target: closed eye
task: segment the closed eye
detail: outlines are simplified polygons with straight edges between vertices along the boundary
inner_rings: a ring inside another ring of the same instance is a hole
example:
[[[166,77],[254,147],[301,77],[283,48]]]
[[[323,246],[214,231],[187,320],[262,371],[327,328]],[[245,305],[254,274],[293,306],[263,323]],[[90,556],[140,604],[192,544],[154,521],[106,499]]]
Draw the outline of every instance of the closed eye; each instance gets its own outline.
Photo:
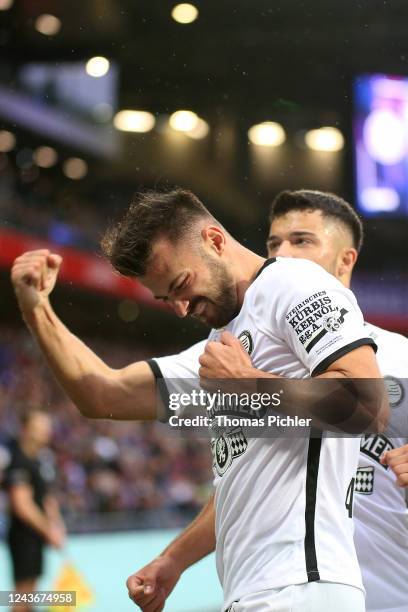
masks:
[[[185,289],[188,285],[190,280],[190,276],[188,275],[186,275],[180,283],[174,288],[174,292],[176,293],[181,291]]]

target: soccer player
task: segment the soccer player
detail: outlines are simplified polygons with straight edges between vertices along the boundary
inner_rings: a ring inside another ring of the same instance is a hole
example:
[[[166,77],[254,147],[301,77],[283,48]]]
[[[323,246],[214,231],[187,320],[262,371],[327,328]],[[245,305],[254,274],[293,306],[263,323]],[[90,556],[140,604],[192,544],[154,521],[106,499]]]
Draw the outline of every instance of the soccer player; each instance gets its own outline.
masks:
[[[357,553],[366,590],[366,606],[368,612],[407,612],[408,568],[408,533],[407,510],[404,491],[401,487],[407,484],[407,405],[402,402],[407,397],[408,339],[366,323],[367,332],[373,337],[378,345],[377,359],[388,384],[393,416],[386,433],[362,437],[359,465],[356,476],[354,503],[355,537]],[[270,211],[270,229],[267,243],[268,255],[311,259],[335,276],[348,288],[353,269],[363,242],[363,229],[360,219],[350,205],[336,195],[312,191],[302,190],[294,192],[284,192],[275,199]],[[158,590],[164,585],[166,589],[176,583],[179,569],[176,561],[189,553],[190,547],[207,538],[215,515],[211,500],[200,517],[157,559],[130,578],[128,584],[141,579],[150,588]],[[167,357],[157,361],[165,371],[176,366],[176,357]],[[189,351],[200,353],[204,346],[194,347]],[[173,555],[176,560],[172,566],[168,559]]]
[[[221,342],[209,342],[200,360],[202,373],[206,378],[219,376],[220,351],[230,351],[235,360],[234,376],[304,378],[381,378],[372,347],[376,344],[365,332],[362,317],[352,293],[315,263],[291,259],[265,261],[235,241],[192,193],[179,190],[165,194],[154,193],[141,196],[129,209],[123,220],[104,239],[105,252],[118,272],[138,277],[159,298],[168,301],[179,316],[193,315],[215,328],[225,327],[228,332],[220,337]],[[224,608],[261,612],[270,609],[364,610],[364,597],[352,537],[350,500],[360,441],[326,436],[268,440],[246,438],[245,432],[226,431],[212,444],[219,481],[215,498],[217,566],[224,589]],[[66,329],[51,308],[48,298],[56,280],[61,258],[46,251],[34,252],[18,257],[11,273],[22,314],[62,385],[82,411],[90,416],[114,416],[118,418],[155,418],[154,373],[169,376],[161,359],[150,366],[145,361],[114,372]],[[344,428],[362,419],[381,429],[387,419],[388,407],[376,394],[381,388],[374,385],[367,403],[344,416]],[[163,609],[166,588],[162,584],[152,593],[137,575],[129,592],[146,612]],[[177,559],[174,545],[166,558],[178,571],[213,550],[214,521],[208,537]],[[312,393],[313,401],[297,403],[299,415],[320,419],[321,426],[332,425],[330,407],[316,415],[312,410],[319,398]],[[248,351],[236,340],[243,336]],[[330,535],[322,528],[330,524]]]
[[[404,486],[407,469],[404,465],[407,449],[408,415],[406,402],[408,370],[408,339],[370,324],[365,323],[367,332],[375,341],[378,347],[377,358],[381,370],[387,382],[392,410],[390,423],[386,432],[373,435],[366,435],[362,438],[358,470],[356,475],[354,515],[356,548],[366,590],[366,607],[369,612],[408,612],[408,517]],[[291,192],[282,192],[273,202],[270,213],[270,230],[267,242],[268,256],[273,257],[278,256],[306,258],[318,263],[341,281],[346,287],[350,286],[352,271],[362,245],[363,231],[361,222],[354,210],[343,200],[335,195],[313,191],[303,190]],[[394,474],[389,463],[397,470]]]

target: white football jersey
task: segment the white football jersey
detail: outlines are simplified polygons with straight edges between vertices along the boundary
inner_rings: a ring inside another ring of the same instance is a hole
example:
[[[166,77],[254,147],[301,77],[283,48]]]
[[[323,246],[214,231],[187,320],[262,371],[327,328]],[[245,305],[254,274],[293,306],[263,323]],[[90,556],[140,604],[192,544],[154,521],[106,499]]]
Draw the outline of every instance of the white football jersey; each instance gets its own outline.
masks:
[[[351,514],[352,484],[356,472],[360,438],[311,437],[309,428],[302,437],[250,438],[242,427],[224,431],[212,443],[215,472],[217,476],[216,507],[217,570],[224,590],[224,608],[247,593],[321,580],[347,584],[362,589],[361,576],[354,547]],[[315,263],[299,259],[279,258],[267,261],[247,291],[239,315],[224,328],[242,340],[256,368],[290,378],[306,378],[323,372],[335,361],[357,347],[375,344],[365,331],[363,318],[353,293]],[[192,377],[200,365],[192,363],[203,350],[204,343],[199,343],[179,356],[156,359],[152,368],[156,375],[169,379]],[[209,338],[216,339],[220,332],[214,329]]]
[[[356,548],[366,590],[366,607],[369,612],[376,610],[402,612],[408,612],[408,522],[405,489],[398,486],[393,471],[380,463],[380,457],[384,451],[407,444],[408,420],[408,339],[366,323],[367,332],[374,340],[378,346],[377,358],[381,371],[385,377],[389,395],[391,414],[389,427],[384,434],[368,435],[361,440],[361,449],[356,479],[354,500],[355,536]]]

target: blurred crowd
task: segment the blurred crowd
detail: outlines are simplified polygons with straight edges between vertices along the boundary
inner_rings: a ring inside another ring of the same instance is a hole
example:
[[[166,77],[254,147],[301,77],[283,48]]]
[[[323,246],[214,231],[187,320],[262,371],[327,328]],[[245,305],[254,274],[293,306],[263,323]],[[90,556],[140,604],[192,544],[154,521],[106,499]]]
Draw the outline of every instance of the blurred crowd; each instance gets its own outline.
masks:
[[[69,184],[62,186],[60,181],[55,180],[52,173],[40,172],[36,165],[31,166],[27,161],[27,167],[20,169],[16,166],[10,154],[0,153],[0,216],[4,228],[16,229],[32,235],[43,237],[57,244],[95,251],[98,247],[99,240],[106,226],[106,220],[100,209],[96,207],[92,198],[87,199],[84,194],[80,194],[78,189],[74,190]],[[98,203],[103,206],[103,201]]]
[[[209,440],[190,440],[169,435],[167,428],[159,422],[145,423],[89,420],[82,416],[61,391],[26,330],[0,329],[0,478],[8,459],[7,444],[19,431],[19,414],[34,407],[46,407],[52,415],[54,432],[51,446],[46,451],[46,463],[55,473],[56,492],[67,522],[76,529],[91,529],[102,516],[108,517],[117,513],[122,519],[115,527],[150,527],[171,526],[189,520],[205,502],[211,490],[212,482]],[[143,356],[118,345],[115,350],[99,341],[91,343],[93,349],[113,367],[120,367]],[[5,512],[6,499],[3,492],[0,512]]]

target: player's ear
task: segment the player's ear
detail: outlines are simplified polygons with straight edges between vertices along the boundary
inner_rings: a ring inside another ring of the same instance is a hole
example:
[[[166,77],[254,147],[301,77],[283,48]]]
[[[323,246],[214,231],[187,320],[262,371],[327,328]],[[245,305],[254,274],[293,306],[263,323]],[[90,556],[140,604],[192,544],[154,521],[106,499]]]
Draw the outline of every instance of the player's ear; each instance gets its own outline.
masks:
[[[201,235],[205,245],[209,248],[214,251],[218,254],[222,254],[225,248],[226,240],[226,236],[223,230],[216,226],[208,226],[201,229]]]
[[[357,259],[358,255],[357,250],[353,248],[349,247],[343,249],[340,255],[339,268],[339,276],[351,275],[352,271]]]

